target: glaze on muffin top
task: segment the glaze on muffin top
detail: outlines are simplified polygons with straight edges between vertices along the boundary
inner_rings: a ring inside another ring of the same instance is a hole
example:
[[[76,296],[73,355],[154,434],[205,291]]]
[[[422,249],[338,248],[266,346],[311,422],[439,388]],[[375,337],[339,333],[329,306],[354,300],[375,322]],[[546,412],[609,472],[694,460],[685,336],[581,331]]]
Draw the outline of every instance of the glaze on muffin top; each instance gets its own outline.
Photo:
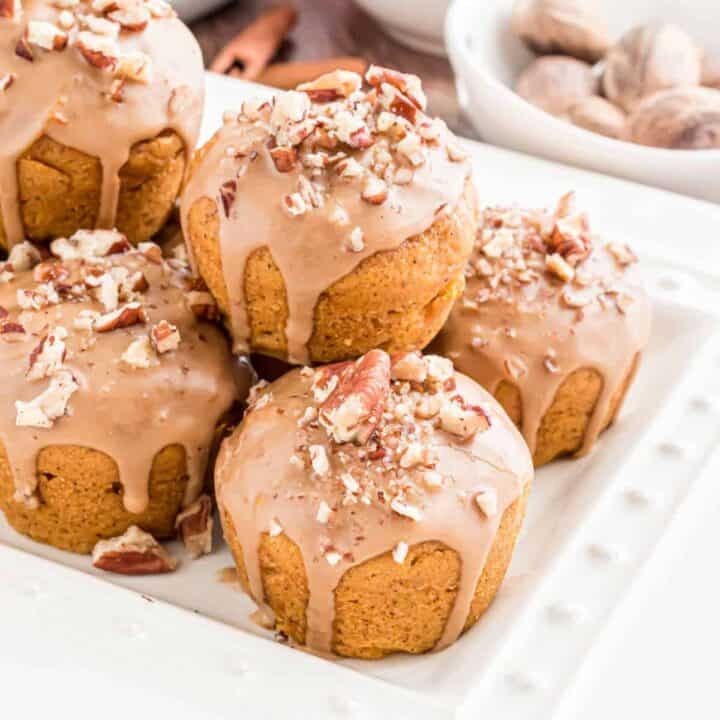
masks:
[[[432,540],[445,543],[459,553],[462,563],[462,576],[457,600],[438,648],[452,643],[461,634],[479,578],[505,510],[517,499],[534,473],[527,448],[514,426],[492,398],[471,380],[456,373],[450,360],[408,352],[391,357],[375,349],[358,360],[312,369],[295,370],[271,385],[257,388],[242,426],[223,446],[215,473],[218,502],[231,517],[243,550],[252,596],[262,604],[263,593],[257,553],[262,533],[275,536],[285,533],[302,551],[309,585],[308,646],[325,651],[331,650],[334,589],[347,569],[391,550],[395,561],[402,564],[411,545]]]
[[[246,101],[239,113],[226,113],[226,121],[198,165],[182,198],[183,225],[188,236],[189,215],[196,201],[207,197],[215,202],[219,218],[222,265],[228,275],[232,330],[237,350],[248,350],[250,331],[243,286],[243,270],[250,255],[259,248],[268,247],[286,285],[289,314],[286,330],[290,360],[299,363],[308,362],[307,344],[313,330],[313,312],[320,294],[375,252],[397,248],[403,241],[428,229],[442,213],[451,212],[463,193],[470,171],[469,159],[442,121],[426,116],[426,101],[419,78],[372,65],[365,76],[339,70],[269,100]]]
[[[576,211],[572,192],[562,197],[554,210],[495,207],[483,211],[473,254],[466,270],[466,289],[437,342],[437,349],[454,360],[456,366],[494,393],[504,380],[523,390],[522,431],[533,452],[539,426],[565,377],[583,367],[599,371],[603,378],[603,389],[580,453],[588,450],[596,440],[615,390],[649,340],[651,305],[634,271],[638,258],[626,243],[604,242],[592,233],[587,215]]]
[[[0,0],[0,137],[0,208],[10,248],[25,239],[18,199],[17,160],[38,138],[45,136],[100,160],[102,168],[102,185],[97,227],[114,227],[120,185],[119,174],[135,143],[152,139],[167,128],[175,131],[183,139],[188,156],[198,140],[204,94],[203,64],[198,45],[165,0]]]
[[[71,238],[55,240],[50,247],[56,256],[42,261],[37,250],[28,244],[17,245],[0,271],[0,363],[4,369],[0,382],[0,439],[7,453],[17,489],[16,500],[37,508],[36,453],[51,445],[74,445],[102,451],[117,462],[126,510],[140,514],[147,506],[150,469],[154,456],[168,444],[178,443],[185,447],[189,480],[186,490],[186,504],[194,501],[201,491],[216,420],[232,405],[237,392],[226,338],[219,329],[203,321],[216,311],[210,295],[196,284],[183,257],[164,259],[158,246],[149,242],[132,249],[125,237],[114,231],[79,232]],[[198,407],[202,407],[207,421],[197,418]]]

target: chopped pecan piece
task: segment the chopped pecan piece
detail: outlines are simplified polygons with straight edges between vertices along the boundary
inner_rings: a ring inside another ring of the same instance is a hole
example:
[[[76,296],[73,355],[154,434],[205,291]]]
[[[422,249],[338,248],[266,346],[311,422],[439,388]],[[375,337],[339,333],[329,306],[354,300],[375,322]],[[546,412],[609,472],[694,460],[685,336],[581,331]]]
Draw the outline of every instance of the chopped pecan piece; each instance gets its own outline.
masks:
[[[216,303],[213,297],[209,292],[201,291],[189,291],[186,297],[187,305],[197,318],[210,321],[216,320],[219,316],[219,311]]]
[[[119,24],[126,32],[141,32],[145,30],[151,18],[150,12],[147,8],[140,4],[128,4],[124,7],[120,7],[116,10],[110,12],[108,17],[113,21]]]
[[[380,205],[384,203],[388,196],[388,186],[383,180],[374,175],[369,175],[366,179],[362,192],[362,199],[371,204],[376,205]]]
[[[298,91],[305,92],[312,101],[320,103],[329,102],[348,97],[353,93],[359,90],[362,84],[362,79],[359,74],[352,72],[339,70],[321,76],[311,82],[304,83],[298,86]]]
[[[181,337],[178,328],[165,320],[161,320],[159,323],[153,326],[150,332],[150,337],[155,348],[158,354],[162,354],[176,350],[180,346]]]
[[[420,111],[415,103],[411,99],[398,89],[388,84],[381,85],[380,100],[383,107],[396,116],[404,118],[413,125],[417,122]]]
[[[8,262],[12,265],[13,271],[22,272],[32,269],[35,265],[41,261],[42,256],[39,250],[30,242],[25,241],[14,246],[10,251],[8,258]]]
[[[440,409],[440,419],[441,427],[446,431],[465,439],[473,437],[479,432],[483,432],[489,429],[491,424],[489,416],[482,407],[466,403],[463,398],[458,395],[443,403]]]
[[[80,230],[68,239],[64,238],[59,238],[53,241],[50,246],[52,254],[63,260],[89,259],[127,252],[132,247],[124,234],[114,230]]]
[[[219,191],[220,196],[226,218],[230,218],[230,214],[237,194],[237,182],[233,179],[222,184]]]
[[[52,376],[62,368],[66,355],[66,345],[64,341],[67,337],[67,330],[61,326],[57,326],[40,340],[39,344],[30,352],[28,369],[26,373],[27,379],[31,381],[43,379]]]
[[[48,51],[61,51],[65,49],[68,43],[68,34],[50,22],[31,20],[28,24],[26,33],[27,41],[32,45]]]
[[[162,250],[159,245],[153,242],[143,242],[138,245],[137,249],[147,261],[153,264],[160,265],[163,261]]]
[[[551,273],[564,282],[568,282],[573,279],[575,272],[573,267],[559,254],[554,253],[546,256],[546,267]]]
[[[406,352],[393,355],[391,359],[391,378],[394,380],[408,381],[423,384],[427,377],[427,366],[425,360],[419,352]]]
[[[15,49],[15,54],[19,57],[30,62],[34,62],[34,55],[26,33],[24,33],[17,42]]]
[[[11,19],[20,17],[22,14],[22,5],[21,0],[0,0],[0,18],[7,18]]]
[[[35,265],[33,272],[33,280],[38,283],[57,282],[62,282],[68,279],[70,275],[69,269],[60,263],[54,262],[46,262]]]
[[[10,342],[10,343],[23,341],[26,337],[26,331],[23,325],[17,322],[5,321],[0,324],[0,338],[5,342]]]
[[[14,73],[5,73],[0,75],[0,92],[4,92],[8,90],[14,83],[18,76]]]
[[[115,70],[115,74],[120,78],[125,79],[142,84],[149,84],[152,80],[153,75],[152,71],[153,67],[151,58],[146,54],[140,51],[133,51],[120,55]]]
[[[138,324],[143,324],[147,322],[147,315],[141,304],[137,302],[131,302],[120,307],[116,310],[105,314],[99,317],[95,325],[96,331],[100,333],[109,332],[119,329],[129,327]]]
[[[110,572],[127,575],[142,575],[166,573],[175,570],[177,566],[177,562],[153,537],[136,526],[131,526],[123,535],[109,540],[103,540],[97,543],[92,554],[93,565],[97,568]]]
[[[489,518],[496,516],[498,512],[497,492],[492,488],[487,488],[477,492],[475,496],[475,502],[477,506],[486,517]]]
[[[142,336],[133,340],[121,356],[122,361],[132,368],[139,369],[146,369],[158,364],[157,356],[149,338],[146,336]]]
[[[630,247],[629,245],[622,243],[611,243],[606,244],[606,248],[618,264],[623,267],[634,263],[638,261],[638,257]]]
[[[269,151],[277,170],[281,173],[285,173],[290,172],[295,169],[298,159],[298,154],[295,148],[288,146],[278,146]]]
[[[119,49],[114,39],[109,37],[96,34],[84,31],[79,33],[75,42],[75,46],[87,62],[94,67],[103,70],[114,70],[117,66],[120,54]]]
[[[176,14],[171,5],[163,0],[146,0],[146,6],[154,18],[165,18],[176,17]]]
[[[192,558],[196,559],[212,552],[213,510],[211,498],[207,495],[203,495],[177,516],[175,525],[178,530],[186,549]]]
[[[52,427],[55,420],[66,414],[70,398],[80,387],[71,372],[64,370],[59,370],[51,379],[49,387],[42,393],[29,402],[16,401],[16,425],[20,427],[25,426],[46,429]]]
[[[422,88],[422,84],[419,77],[411,74],[406,74],[387,68],[375,65],[371,65],[367,71],[365,77],[368,83],[374,87],[379,88],[384,84],[390,85],[398,89],[411,100],[419,110],[424,111],[427,106],[427,100]]]

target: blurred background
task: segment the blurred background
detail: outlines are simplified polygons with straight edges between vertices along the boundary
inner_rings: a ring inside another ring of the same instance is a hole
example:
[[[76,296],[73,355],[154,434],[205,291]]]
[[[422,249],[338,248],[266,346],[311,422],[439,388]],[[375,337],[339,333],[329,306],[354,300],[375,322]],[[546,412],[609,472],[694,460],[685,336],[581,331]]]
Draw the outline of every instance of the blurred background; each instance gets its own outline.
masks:
[[[378,22],[379,15],[388,11],[403,15],[411,8],[419,9],[414,2],[380,3],[369,0],[297,0],[289,4],[263,0],[176,0],[175,5],[198,37],[208,69],[220,58],[226,61],[214,69],[274,86],[288,88],[337,67],[361,71],[367,63],[378,63],[420,75],[427,93],[431,112],[444,118],[452,129],[469,138],[477,135],[459,109],[453,76],[448,60],[429,44],[434,53],[419,51],[397,41]],[[437,17],[427,18],[433,36],[442,37],[442,17],[445,3],[440,2]],[[230,50],[238,62],[229,64]],[[413,40],[403,33],[404,44]],[[372,9],[374,17],[363,8]]]

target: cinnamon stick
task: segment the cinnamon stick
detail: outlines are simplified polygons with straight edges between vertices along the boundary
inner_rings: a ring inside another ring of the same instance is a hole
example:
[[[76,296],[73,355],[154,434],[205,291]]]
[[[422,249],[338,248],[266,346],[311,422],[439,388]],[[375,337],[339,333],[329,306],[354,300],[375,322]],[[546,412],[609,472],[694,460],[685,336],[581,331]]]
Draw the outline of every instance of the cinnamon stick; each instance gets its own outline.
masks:
[[[285,38],[297,21],[297,11],[290,5],[281,5],[261,13],[249,26],[226,45],[211,64],[212,71],[225,74],[240,64],[242,69],[232,74],[248,80],[256,80],[270,62]]]
[[[355,72],[363,75],[367,67],[367,63],[363,58],[347,56],[315,61],[277,63],[270,65],[256,78],[257,82],[285,90],[293,89],[301,83],[308,82],[323,74],[339,69]]]

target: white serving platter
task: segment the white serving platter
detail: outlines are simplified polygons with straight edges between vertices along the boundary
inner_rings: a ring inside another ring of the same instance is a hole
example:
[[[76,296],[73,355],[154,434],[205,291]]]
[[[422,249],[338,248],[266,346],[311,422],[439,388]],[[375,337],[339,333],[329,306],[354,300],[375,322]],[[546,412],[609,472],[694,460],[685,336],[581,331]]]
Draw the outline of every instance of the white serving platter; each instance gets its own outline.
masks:
[[[538,472],[527,522],[506,582],[491,610],[475,628],[446,652],[416,657],[397,656],[380,662],[327,661],[281,645],[249,620],[253,604],[217,576],[232,560],[224,547],[166,577],[126,578],[95,572],[89,560],[31,542],[0,523],[0,667],[20,667],[49,682],[92,683],[95,689],[112,688],[115,700],[103,709],[103,717],[122,717],[140,704],[145,718],[156,707],[175,718],[331,718],[478,718],[554,718],[599,638],[607,635],[613,614],[650,566],[667,551],[678,528],[717,494],[720,386],[720,249],[711,236],[720,225],[720,207],[475,143],[467,143],[474,157],[476,182],[482,202],[548,205],[567,189],[575,189],[596,230],[609,238],[630,241],[640,254],[656,310],[652,340],[619,422],[602,438],[596,451],[585,459],[554,464]],[[227,107],[235,107],[258,87],[208,75],[208,108],[204,134],[207,138]],[[89,657],[103,660],[89,667]]]

